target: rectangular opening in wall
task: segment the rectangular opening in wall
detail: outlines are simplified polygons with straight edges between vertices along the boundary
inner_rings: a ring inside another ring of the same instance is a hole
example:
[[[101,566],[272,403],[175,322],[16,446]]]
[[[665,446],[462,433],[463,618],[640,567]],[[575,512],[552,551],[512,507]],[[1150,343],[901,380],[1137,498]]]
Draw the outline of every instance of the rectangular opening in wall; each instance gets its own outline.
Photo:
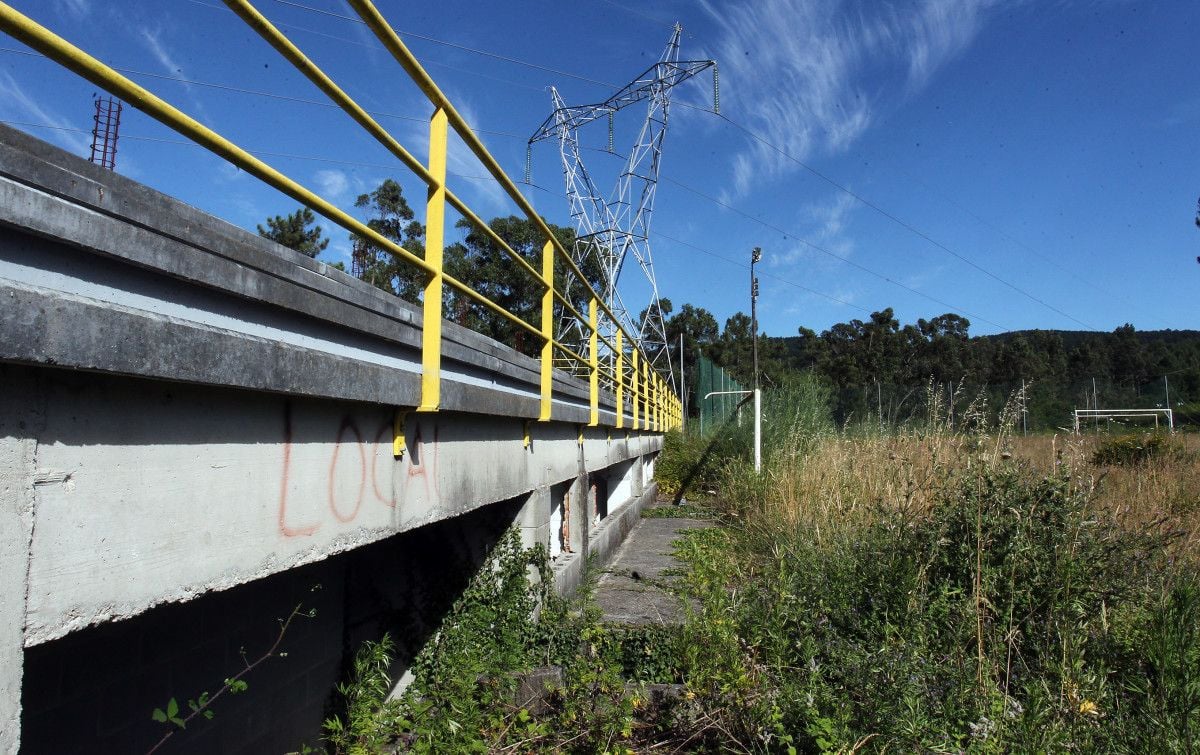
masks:
[[[635,466],[633,459],[613,465],[606,470],[608,482],[608,497],[607,510],[610,514],[618,511],[633,498]]]
[[[592,525],[596,527],[609,513],[609,488],[607,470],[600,472],[596,472],[589,475],[588,493],[589,497],[589,509],[592,513]]]
[[[572,552],[571,539],[570,494],[573,481],[569,480],[557,484],[551,487],[551,501],[549,541],[548,545],[551,558],[558,558],[564,553]]]

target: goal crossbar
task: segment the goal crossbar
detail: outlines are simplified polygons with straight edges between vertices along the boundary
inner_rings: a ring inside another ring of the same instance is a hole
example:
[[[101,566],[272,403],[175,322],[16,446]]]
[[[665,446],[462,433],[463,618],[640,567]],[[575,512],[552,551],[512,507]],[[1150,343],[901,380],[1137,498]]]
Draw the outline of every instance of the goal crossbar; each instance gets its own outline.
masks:
[[[1140,408],[1138,409],[1077,409],[1073,410],[1074,420],[1074,432],[1079,434],[1081,427],[1081,420],[1088,419],[1096,419],[1154,418],[1157,429],[1159,417],[1165,417],[1169,430],[1174,433],[1173,412],[1170,408],[1160,409],[1156,408],[1152,409]]]

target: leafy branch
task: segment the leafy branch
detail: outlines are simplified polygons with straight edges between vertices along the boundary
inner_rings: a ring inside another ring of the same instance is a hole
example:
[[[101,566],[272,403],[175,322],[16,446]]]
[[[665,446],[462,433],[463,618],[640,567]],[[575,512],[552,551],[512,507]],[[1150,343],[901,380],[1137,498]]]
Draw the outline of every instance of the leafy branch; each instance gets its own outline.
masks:
[[[255,668],[268,659],[275,656],[286,657],[286,652],[277,652],[292,622],[298,617],[313,618],[316,614],[315,608],[303,612],[303,603],[296,605],[286,619],[280,619],[281,626],[273,643],[262,655],[252,662],[248,660],[243,649],[242,656],[244,668],[231,677],[226,678],[217,693],[210,696],[207,691],[203,692],[196,698],[186,701],[190,712],[185,716],[180,716],[183,712],[176,698],[172,696],[164,708],[155,708],[151,716],[154,721],[172,724],[174,728],[167,730],[159,741],[147,751],[147,755],[154,753],[178,731],[186,729],[189,723],[198,716],[212,720],[214,713],[210,705],[227,692],[232,695],[240,694],[248,689],[248,684],[243,678]]]

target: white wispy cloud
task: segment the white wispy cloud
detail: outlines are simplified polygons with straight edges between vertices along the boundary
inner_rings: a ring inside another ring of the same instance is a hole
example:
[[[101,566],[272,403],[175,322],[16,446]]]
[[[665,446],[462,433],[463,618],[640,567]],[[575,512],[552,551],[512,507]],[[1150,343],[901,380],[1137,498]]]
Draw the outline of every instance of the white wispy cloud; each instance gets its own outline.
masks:
[[[87,16],[91,11],[91,0],[54,0],[54,6],[60,14],[79,19]]]
[[[939,68],[967,47],[980,30],[987,8],[999,0],[917,0],[900,8],[890,4],[836,0],[742,0],[735,4],[702,0],[702,5],[725,31],[713,53],[722,66],[723,88],[729,114],[799,159],[845,151],[877,119],[879,110],[923,89]],[[776,177],[796,166],[771,148],[756,142],[732,157],[732,196],[744,196],[756,181]]]
[[[81,157],[90,154],[90,140],[83,134],[77,132],[78,125],[45,109],[7,72],[0,70],[0,118],[21,122],[31,122],[45,125],[53,128],[47,132],[48,138]]]
[[[316,171],[313,180],[319,194],[328,199],[335,201],[340,200],[350,187],[350,180],[343,171],[334,169],[325,169]]]
[[[851,215],[859,206],[854,198],[843,192],[835,195],[828,201],[813,204],[803,208],[798,212],[796,220],[806,239],[841,257],[850,257],[855,251],[855,242],[847,233]],[[787,268],[802,260],[826,267],[841,264],[827,255],[821,253],[806,244],[795,242],[768,256],[765,262],[773,269]]]
[[[188,78],[183,68],[170,53],[162,41],[162,32],[158,30],[152,30],[148,28],[141,28],[139,32],[148,50],[157,61],[170,75],[184,78]],[[196,95],[194,85],[183,83],[195,110],[195,114],[201,121],[211,122],[203,103]]]

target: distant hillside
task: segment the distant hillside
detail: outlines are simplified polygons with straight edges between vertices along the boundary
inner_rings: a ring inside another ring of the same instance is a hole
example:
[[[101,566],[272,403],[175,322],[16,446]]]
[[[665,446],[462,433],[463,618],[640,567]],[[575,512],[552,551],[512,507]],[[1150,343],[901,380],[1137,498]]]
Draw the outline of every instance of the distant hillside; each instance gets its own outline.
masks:
[[[1186,420],[1200,403],[1200,330],[1167,330],[1139,331],[1127,324],[1109,333],[1062,330],[1027,330],[971,337],[967,320],[952,313],[902,326],[890,308],[873,314],[869,319],[836,324],[820,334],[802,327],[796,336],[760,339],[760,367],[767,384],[782,384],[795,374],[811,370],[832,386],[838,420],[881,414],[895,420],[914,410],[931,386],[962,396],[989,395],[992,407],[1003,403],[1026,386],[1028,421],[1034,426],[1059,427],[1068,422],[1072,408],[1094,407],[1165,408],[1169,394],[1171,406]],[[733,317],[722,335],[704,350],[742,381],[750,380],[749,328]]]

